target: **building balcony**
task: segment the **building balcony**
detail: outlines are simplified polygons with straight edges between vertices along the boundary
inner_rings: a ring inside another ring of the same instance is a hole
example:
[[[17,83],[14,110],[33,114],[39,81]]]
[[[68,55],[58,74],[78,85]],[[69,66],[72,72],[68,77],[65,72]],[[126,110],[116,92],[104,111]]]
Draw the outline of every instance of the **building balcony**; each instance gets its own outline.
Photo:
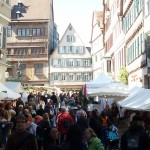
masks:
[[[7,55],[7,59],[10,61],[20,61],[21,60],[25,62],[35,61],[39,60],[37,61],[48,61],[48,55],[46,54],[38,54],[40,55],[34,54],[30,54],[32,55]]]
[[[43,43],[48,42],[47,36],[17,36],[17,35],[14,37],[9,37],[8,36],[7,41],[8,45],[10,43]]]

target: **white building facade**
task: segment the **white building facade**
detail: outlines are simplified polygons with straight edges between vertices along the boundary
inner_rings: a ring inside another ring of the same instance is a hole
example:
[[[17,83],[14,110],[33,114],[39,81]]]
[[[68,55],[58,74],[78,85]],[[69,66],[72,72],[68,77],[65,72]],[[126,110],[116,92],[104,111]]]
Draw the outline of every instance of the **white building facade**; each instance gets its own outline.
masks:
[[[91,49],[92,63],[93,79],[93,80],[97,78],[104,70],[103,71],[104,67],[102,62],[102,58],[104,54],[104,50],[103,33],[103,12],[101,11],[94,11],[92,17],[92,26],[91,39],[90,44],[91,42]]]
[[[118,80],[118,74],[120,70],[121,67],[126,65],[126,61],[125,44],[125,34],[123,33],[122,26],[122,18],[123,8],[122,1],[120,0],[105,0],[103,1],[104,11],[104,41],[105,45],[104,58],[106,61],[106,65],[105,70],[108,70],[109,68],[109,72],[107,71],[109,74],[113,79]]]
[[[146,59],[146,55],[144,43],[144,32],[143,13],[143,0],[124,0],[123,3],[123,30],[125,34],[125,38],[126,54],[126,65],[129,76],[128,81],[130,86],[136,86],[143,87],[147,87],[147,72]]]
[[[88,48],[86,48],[82,41],[76,32],[71,24],[70,23],[58,45],[53,52],[50,57],[50,86],[56,86],[62,90],[65,91],[76,90],[80,90],[85,83],[92,80],[92,67],[91,56]]]

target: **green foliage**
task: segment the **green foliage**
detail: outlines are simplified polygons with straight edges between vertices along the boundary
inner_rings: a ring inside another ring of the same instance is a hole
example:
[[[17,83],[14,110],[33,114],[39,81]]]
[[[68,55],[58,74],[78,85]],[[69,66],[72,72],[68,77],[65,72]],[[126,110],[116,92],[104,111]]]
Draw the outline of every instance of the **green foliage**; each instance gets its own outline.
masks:
[[[125,66],[122,66],[120,69],[120,71],[118,75],[118,77],[119,81],[124,83],[127,84],[128,84],[128,77],[129,75],[127,71]]]

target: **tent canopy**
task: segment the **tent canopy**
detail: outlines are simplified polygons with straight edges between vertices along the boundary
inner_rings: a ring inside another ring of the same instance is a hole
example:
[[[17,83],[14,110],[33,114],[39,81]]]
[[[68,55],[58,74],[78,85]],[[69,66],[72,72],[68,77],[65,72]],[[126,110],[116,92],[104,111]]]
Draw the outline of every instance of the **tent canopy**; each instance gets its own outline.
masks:
[[[137,87],[130,90],[131,91],[132,91],[130,95],[126,98],[123,100],[118,102],[117,104],[121,106],[122,107],[129,109],[137,110],[141,110],[150,111],[150,89],[146,89]]]
[[[108,84],[104,84],[104,86],[100,88],[94,89],[94,88],[89,90],[87,93],[89,96],[111,96],[115,97],[113,96],[127,97],[129,94],[128,86],[121,82],[112,82]]]
[[[25,91],[22,86],[20,82],[5,82],[6,87],[17,93],[21,93]]]
[[[0,100],[1,100],[5,99],[8,95],[8,94],[4,92],[0,92]]]
[[[91,89],[95,89],[99,88],[106,87],[106,85],[112,82],[112,79],[110,77],[103,73],[101,73],[98,78],[97,78],[94,80],[90,82],[87,82],[86,85],[86,92],[88,93]]]
[[[17,93],[12,91],[11,89],[7,88],[4,84],[0,83],[0,91],[5,92],[8,94],[6,98],[2,100],[14,100],[19,98],[20,96],[21,98],[21,95]]]

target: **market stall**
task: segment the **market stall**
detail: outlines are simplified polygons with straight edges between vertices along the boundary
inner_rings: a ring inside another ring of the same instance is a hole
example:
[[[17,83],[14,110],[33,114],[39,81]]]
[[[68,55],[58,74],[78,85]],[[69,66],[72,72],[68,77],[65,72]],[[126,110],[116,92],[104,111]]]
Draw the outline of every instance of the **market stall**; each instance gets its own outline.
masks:
[[[13,91],[5,86],[4,84],[0,83],[0,91],[5,92],[3,93],[7,93],[7,97],[2,100],[13,100],[17,99],[21,97],[21,95]]]

